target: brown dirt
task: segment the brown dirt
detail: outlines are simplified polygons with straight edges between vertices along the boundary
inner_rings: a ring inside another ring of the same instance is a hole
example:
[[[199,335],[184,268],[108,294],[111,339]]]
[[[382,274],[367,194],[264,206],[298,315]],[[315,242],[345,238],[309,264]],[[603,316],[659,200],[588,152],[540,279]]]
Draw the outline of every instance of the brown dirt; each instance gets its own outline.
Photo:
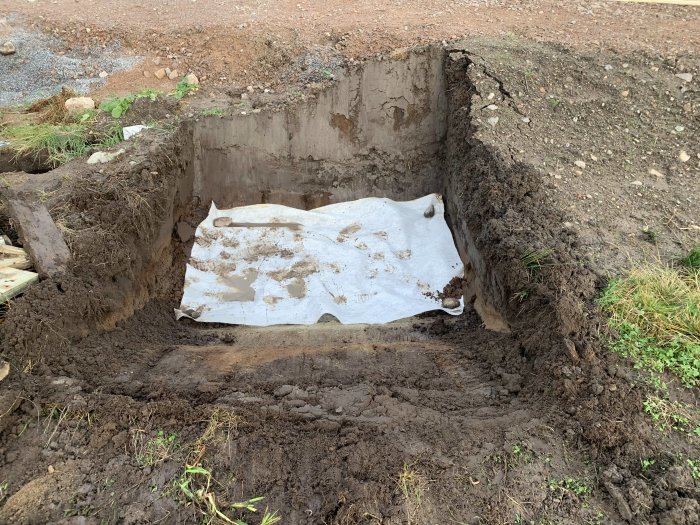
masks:
[[[593,302],[608,273],[618,273],[651,250],[666,261],[697,241],[698,165],[677,162],[678,148],[697,149],[697,96],[673,76],[680,66],[697,74],[698,64],[692,53],[677,60],[581,51],[512,38],[461,42],[446,61],[448,130],[445,146],[448,211],[455,236],[464,240],[483,293],[509,323],[511,334],[488,332],[472,309],[459,318],[431,314],[383,328],[352,328],[324,322],[308,329],[281,326],[263,330],[174,321],[171,310],[178,304],[191,239],[177,234],[183,221],[195,224],[200,213],[187,199],[186,123],[172,132],[150,132],[124,146],[127,151],[117,162],[95,170],[79,160],[46,175],[2,175],[25,191],[46,191],[48,206],[71,248],[75,266],[61,279],[44,281],[13,302],[0,321],[0,350],[14,369],[0,391],[0,482],[9,481],[0,495],[0,523],[197,523],[202,518],[173,486],[187,462],[198,461],[213,472],[218,501],[235,501],[258,495],[288,523],[618,523],[693,524],[700,520],[700,489],[677,456],[698,456],[698,442],[656,431],[641,410],[645,391],[633,369],[600,349],[601,318]],[[206,68],[248,82],[241,68],[265,55],[259,78],[271,78],[317,36],[318,23],[367,27],[370,38],[347,37],[343,53],[357,56],[465,27],[468,14],[441,13],[425,26],[425,17],[439,12],[437,1],[410,5],[404,21],[369,16],[354,20],[343,2],[307,11],[285,2],[259,7],[260,21],[239,30],[251,52],[233,66],[217,57],[217,28],[204,26],[213,5],[178,3],[177,18],[164,16],[151,45],[158,55],[162,44],[181,37],[174,25],[185,19],[192,34],[206,35],[190,46],[211,46]],[[515,26],[531,37],[548,24],[575,45],[597,36],[607,46],[640,48],[644,36],[655,50],[695,49],[693,35],[680,44],[665,42],[664,30],[689,24],[695,10],[609,4],[590,8],[605,15],[569,25],[576,8],[537,2],[504,8],[497,4],[469,8],[470,31]],[[297,39],[283,57],[256,39],[272,25],[265,9],[274,9],[282,32],[285,18],[302,13]],[[143,44],[147,18],[126,16],[114,13],[121,26],[76,36],[76,41],[116,34]],[[146,441],[175,433],[178,447],[152,466],[139,461]],[[83,24],[73,5],[9,3],[13,9],[49,15],[70,13],[66,23]],[[552,250],[541,268],[528,271],[520,261],[527,249]],[[223,411],[236,416],[209,439],[201,440],[209,422]],[[148,105],[129,117],[139,123],[163,108]],[[250,20],[247,4],[239,5],[245,16],[226,13],[218,23]],[[659,234],[653,247],[638,230],[647,224]],[[579,494],[564,485],[569,477],[591,489]],[[90,20],[104,23],[107,11],[97,3]],[[647,172],[652,165],[664,170],[663,186]],[[300,68],[289,91],[306,89]],[[640,458],[657,458],[652,469],[642,472]],[[633,13],[644,13],[638,24],[619,24]],[[413,474],[413,483],[402,486],[400,473]],[[405,23],[419,32],[402,36]],[[619,31],[608,30],[615,13]],[[288,103],[282,95],[270,107]],[[683,124],[684,135],[670,131]]]

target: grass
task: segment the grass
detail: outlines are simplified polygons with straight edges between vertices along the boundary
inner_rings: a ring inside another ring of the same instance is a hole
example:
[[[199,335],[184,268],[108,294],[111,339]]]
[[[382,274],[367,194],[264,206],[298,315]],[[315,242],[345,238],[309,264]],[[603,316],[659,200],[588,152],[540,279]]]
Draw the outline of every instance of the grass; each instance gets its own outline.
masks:
[[[617,335],[609,344],[611,349],[622,356],[632,358],[637,366],[657,374],[668,372],[675,374],[686,388],[696,386],[700,380],[700,272],[693,270],[699,256],[697,247],[689,256],[682,260],[680,267],[669,267],[657,265],[635,268],[626,278],[611,280],[599,300],[600,306],[609,317],[608,325]]]
[[[655,426],[661,431],[674,430],[681,432],[694,434],[700,438],[700,413],[688,405],[675,401],[671,401],[655,395],[651,395],[646,398],[643,404],[644,411],[650,416]]]
[[[135,453],[135,459],[140,466],[145,467],[154,465],[164,461],[171,457],[180,446],[178,437],[176,433],[166,433],[160,429],[155,436],[147,439],[143,431],[137,430],[132,434],[132,443]]]
[[[88,136],[88,129],[86,125],[77,123],[65,124],[54,124],[42,123],[40,124],[23,124],[7,127],[0,131],[0,138],[10,141],[16,156],[33,155],[37,159],[41,153],[46,153],[49,164],[56,166],[76,157],[85,155],[90,150],[90,142]]]
[[[521,256],[521,262],[530,275],[532,276],[539,271],[553,253],[553,249],[545,248],[543,249],[530,249]]]
[[[695,247],[690,251],[688,255],[683,258],[679,262],[680,266],[690,271],[700,271],[700,245]]]
[[[397,484],[406,504],[407,522],[412,524],[411,515],[422,507],[425,492],[427,488],[427,482],[423,476],[415,470],[409,464],[404,464],[403,468],[398,477]]]
[[[224,116],[225,112],[224,109],[218,108],[209,108],[201,111],[201,116],[206,117],[211,117],[213,116],[220,117]]]
[[[177,489],[189,505],[193,505],[203,514],[203,523],[210,524],[220,522],[237,525],[248,525],[241,519],[248,513],[258,513],[257,504],[265,498],[255,497],[242,502],[228,503],[218,499],[212,487],[215,482],[210,471],[200,466],[194,465],[187,465],[180,477],[175,482]],[[281,521],[281,517],[275,512],[271,513],[266,509],[262,515],[261,525],[272,525]],[[226,512],[234,512],[240,515],[240,518],[232,518]]]
[[[137,93],[134,93],[122,96],[113,96],[105,100],[100,104],[99,108],[103,111],[110,113],[113,118],[120,118],[126,113],[134,102],[139,99],[147,98],[154,102],[162,93],[152,89],[145,89]]]

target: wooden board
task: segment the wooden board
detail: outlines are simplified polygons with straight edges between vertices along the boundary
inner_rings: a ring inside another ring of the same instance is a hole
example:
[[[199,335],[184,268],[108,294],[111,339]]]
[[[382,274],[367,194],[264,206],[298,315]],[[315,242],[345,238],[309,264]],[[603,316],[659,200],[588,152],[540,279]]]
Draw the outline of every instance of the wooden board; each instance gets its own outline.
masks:
[[[0,268],[6,268],[29,269],[32,265],[27,253],[24,249],[6,245],[0,245]]]
[[[36,273],[14,268],[0,268],[0,302],[5,302],[22,292],[31,284],[38,281],[40,277]]]

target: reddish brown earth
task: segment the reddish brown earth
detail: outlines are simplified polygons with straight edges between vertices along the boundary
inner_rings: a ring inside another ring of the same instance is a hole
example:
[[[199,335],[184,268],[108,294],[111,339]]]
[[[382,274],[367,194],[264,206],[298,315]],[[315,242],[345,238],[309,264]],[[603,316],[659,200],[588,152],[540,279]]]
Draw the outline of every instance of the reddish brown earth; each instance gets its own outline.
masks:
[[[606,279],[651,254],[667,262],[699,241],[697,208],[700,197],[697,79],[688,85],[674,75],[697,72],[698,9],[636,4],[424,2],[310,4],[301,2],[248,3],[180,2],[155,4],[79,2],[33,2],[7,2],[9,9],[41,27],[64,31],[69,46],[119,38],[125,49],[152,59],[174,53],[173,65],[209,77],[198,96],[165,106],[135,107],[126,122],[148,121],[154,112],[169,125],[123,145],[127,152],[116,162],[97,169],[78,160],[45,174],[2,174],[7,183],[43,201],[63,232],[74,259],[71,271],[57,279],[45,280],[11,303],[0,319],[0,349],[12,372],[0,385],[0,485],[0,523],[200,523],[201,511],[177,486],[186,464],[203,465],[217,482],[209,489],[221,506],[258,495],[289,524],[604,523],[694,524],[700,520],[700,487],[678,457],[698,457],[698,440],[656,430],[641,409],[646,390],[637,371],[604,350],[605,323],[594,302]],[[249,101],[265,112],[291,104],[288,92],[316,95],[319,87],[297,59],[314,56],[312,72],[335,60],[335,53],[365,61],[379,51],[463,35],[497,35],[460,41],[446,60],[448,130],[443,152],[454,235],[466,237],[486,267],[473,260],[469,270],[482,278],[483,293],[512,329],[508,334],[487,331],[473,308],[458,318],[431,314],[381,327],[347,327],[325,322],[310,328],[282,327],[260,329],[176,322],[171,312],[179,301],[190,240],[177,225],[198,220],[185,189],[187,119],[214,101],[229,113],[241,113],[239,86],[268,82],[286,88],[266,99],[257,89]],[[144,87],[143,68],[111,78],[106,91]],[[546,265],[534,272],[523,268],[520,258],[530,248],[552,250]],[[172,437],[172,447],[148,462],[149,444]],[[658,233],[655,245],[640,231],[646,227]],[[260,515],[240,513],[249,524],[260,523]],[[653,468],[641,470],[642,458],[655,458]],[[681,148],[691,154],[690,162],[677,159]],[[683,394],[697,407],[697,394]]]

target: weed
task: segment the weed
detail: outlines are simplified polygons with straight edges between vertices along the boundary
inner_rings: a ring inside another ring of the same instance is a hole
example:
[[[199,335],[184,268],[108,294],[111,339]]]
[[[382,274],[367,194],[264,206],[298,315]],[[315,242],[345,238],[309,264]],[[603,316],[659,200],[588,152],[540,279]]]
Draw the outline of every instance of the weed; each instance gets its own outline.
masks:
[[[634,359],[638,366],[652,372],[661,373],[669,371],[677,375],[683,385],[690,387],[696,385],[700,379],[700,273],[679,271],[671,267],[651,266],[633,270],[627,278],[610,281],[598,302],[605,313],[609,315],[608,325],[617,332],[617,337],[609,343],[610,349],[626,357]]]
[[[700,244],[691,250],[688,255],[678,261],[682,267],[688,270],[696,271],[700,271]]]
[[[108,148],[113,146],[124,140],[122,126],[118,124],[117,125],[111,126],[107,132],[102,136],[97,144],[98,148]]]
[[[132,442],[135,452],[135,458],[138,464],[144,467],[153,465],[161,462],[171,457],[180,446],[177,434],[173,433],[166,434],[163,430],[159,430],[154,438],[146,439],[144,432],[140,430],[135,430],[132,436]]]
[[[548,248],[542,249],[531,249],[521,256],[521,262],[526,269],[531,274],[533,274],[542,268],[544,262],[550,257],[553,252],[554,251]]]
[[[9,482],[5,480],[1,483],[0,484],[0,502],[2,502],[5,498],[9,492]]]
[[[529,291],[524,289],[514,293],[512,297],[521,303],[529,296]]]
[[[214,116],[218,117],[222,117],[225,113],[223,109],[219,108],[210,108],[202,110],[200,114],[204,117],[210,117]]]
[[[548,484],[550,490],[554,492],[573,494],[579,497],[585,497],[591,493],[592,491],[591,487],[584,481],[570,477],[558,480],[550,480]]]
[[[188,78],[184,78],[178,82],[174,90],[171,94],[178,100],[183,98],[189,94],[198,90],[199,86],[196,84],[190,84],[187,79]]]
[[[691,475],[693,479],[698,480],[700,480],[700,461],[694,461],[687,457],[686,462],[690,470]],[[2,499],[0,496],[0,500]]]
[[[243,502],[226,503],[218,500],[212,488],[213,478],[211,472],[200,466],[187,465],[180,478],[176,480],[176,485],[179,492],[186,500],[190,504],[194,505],[204,516],[204,523],[209,524],[215,523],[219,520],[229,524],[240,525],[247,525],[240,519],[232,519],[223,510],[233,510],[241,514],[258,512],[256,504],[264,499],[263,497],[255,497]],[[261,520],[261,525],[272,525],[282,520],[275,512],[271,513],[266,509]]]
[[[643,239],[652,244],[656,244],[658,240],[658,233],[652,230],[648,227],[645,227],[641,229],[641,231]]]
[[[89,149],[90,145],[86,126],[82,124],[24,124],[7,127],[0,132],[0,137],[9,141],[11,147],[17,156],[33,154],[36,160],[40,154],[46,154],[48,160],[54,167],[73,158],[85,155]]]
[[[123,96],[113,96],[105,100],[100,104],[99,108],[103,111],[110,113],[113,118],[119,118],[125,114],[136,100],[143,98],[147,98],[154,102],[161,94],[161,93],[155,90],[149,89],[145,89],[140,92]]]
[[[691,432],[700,437],[700,414],[693,412],[691,407],[683,403],[672,401],[653,395],[647,397],[643,404],[644,411],[649,415],[657,428],[662,431],[671,429],[683,432]]]
[[[321,75],[326,79],[333,79],[334,77],[334,75],[331,69],[327,68],[324,68],[320,70]]]
[[[417,510],[422,506],[423,498],[425,491],[427,487],[427,483],[421,474],[411,468],[412,465],[404,464],[403,468],[399,475],[397,482],[400,490],[406,502],[412,510]],[[409,514],[409,523],[410,521],[410,510],[406,509]]]
[[[647,472],[651,466],[652,467],[656,462],[656,461],[652,459],[640,459],[640,464],[642,471],[643,472]]]

